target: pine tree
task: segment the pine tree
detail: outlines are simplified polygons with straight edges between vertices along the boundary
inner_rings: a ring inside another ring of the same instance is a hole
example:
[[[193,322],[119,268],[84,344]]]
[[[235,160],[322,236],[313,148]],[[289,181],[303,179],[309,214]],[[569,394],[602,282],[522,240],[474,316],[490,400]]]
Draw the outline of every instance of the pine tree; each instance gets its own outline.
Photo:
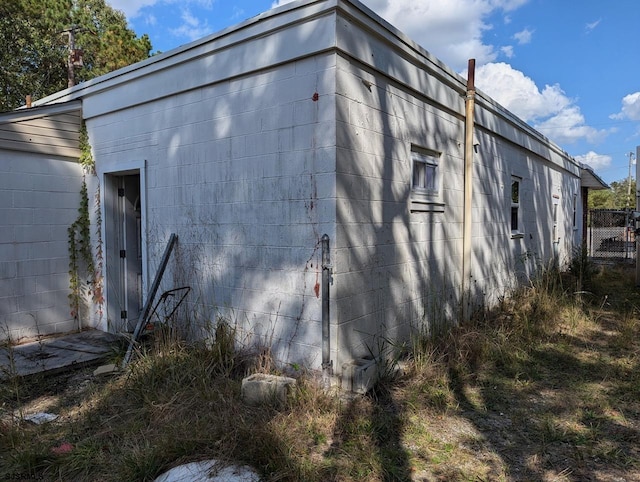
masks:
[[[125,15],[107,5],[104,0],[0,0],[0,111],[10,110],[24,104],[26,95],[32,95],[35,100],[68,87],[67,61],[68,57],[68,30],[74,28],[76,47],[83,50],[83,66],[74,70],[75,82],[79,83],[147,58],[152,48],[151,42],[146,34],[139,37],[127,26]]]

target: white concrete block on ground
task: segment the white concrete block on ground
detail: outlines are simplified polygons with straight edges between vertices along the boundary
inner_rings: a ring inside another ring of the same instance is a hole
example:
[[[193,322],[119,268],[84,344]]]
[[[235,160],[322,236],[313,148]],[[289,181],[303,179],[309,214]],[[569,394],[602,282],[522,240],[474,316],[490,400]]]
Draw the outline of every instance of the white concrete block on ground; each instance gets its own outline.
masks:
[[[345,388],[351,392],[363,394],[373,387],[379,376],[378,364],[376,360],[362,358],[343,364],[343,383],[346,384]]]
[[[254,405],[273,403],[284,403],[296,383],[295,379],[289,377],[266,374],[255,374],[248,377],[244,378],[242,382],[241,393],[242,400],[246,403]]]

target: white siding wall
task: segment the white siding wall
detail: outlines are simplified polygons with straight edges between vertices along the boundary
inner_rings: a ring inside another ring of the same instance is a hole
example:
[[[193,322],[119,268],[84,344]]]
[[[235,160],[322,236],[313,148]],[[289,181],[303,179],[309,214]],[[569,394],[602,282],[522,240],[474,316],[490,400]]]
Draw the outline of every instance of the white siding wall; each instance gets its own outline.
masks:
[[[67,229],[77,218],[80,199],[79,193],[82,180],[81,166],[77,163],[35,154],[6,151],[0,153],[0,340],[9,338],[13,341],[47,334],[68,332],[79,327],[70,314],[69,299],[69,262]]]
[[[241,341],[271,346],[279,360],[296,361],[319,367],[321,316],[319,293],[320,269],[320,237],[325,233],[335,237],[335,146],[335,54],[324,54],[201,88],[89,120],[88,127],[100,172],[127,169],[127,164],[138,159],[146,159],[146,199],[149,275],[152,279],[170,233],[177,233],[180,239],[161,289],[190,285],[193,289],[185,315],[201,330],[221,316],[239,328]]]

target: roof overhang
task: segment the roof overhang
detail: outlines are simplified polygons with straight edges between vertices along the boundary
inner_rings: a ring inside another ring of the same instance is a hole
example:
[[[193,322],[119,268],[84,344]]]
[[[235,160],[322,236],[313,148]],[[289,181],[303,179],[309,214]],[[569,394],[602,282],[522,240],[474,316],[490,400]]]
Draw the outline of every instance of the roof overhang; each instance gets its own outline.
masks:
[[[43,154],[58,157],[72,158],[77,160],[80,154],[79,139],[82,122],[82,104],[80,100],[29,108],[24,108],[0,114],[0,150],[18,151]]]
[[[599,190],[610,189],[610,186],[603,181],[595,172],[591,167],[581,164],[581,186],[593,190]]]

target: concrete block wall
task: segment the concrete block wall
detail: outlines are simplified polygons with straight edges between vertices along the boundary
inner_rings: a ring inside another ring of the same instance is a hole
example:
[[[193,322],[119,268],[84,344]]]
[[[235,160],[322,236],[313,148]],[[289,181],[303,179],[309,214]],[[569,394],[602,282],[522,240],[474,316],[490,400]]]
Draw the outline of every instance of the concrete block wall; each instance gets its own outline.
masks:
[[[388,32],[369,22],[338,19],[338,45],[342,50],[337,69],[337,239],[335,296],[338,366],[399,342],[415,327],[429,329],[445,320],[456,322],[461,312],[464,160],[464,82],[455,74],[429,61],[428,53],[394,42]],[[580,236],[572,224],[572,195],[579,192],[579,168],[561,151],[491,100],[479,94],[476,106],[473,201],[471,278],[466,285],[473,305],[491,304],[513,287],[519,278],[524,280],[553,255],[553,202],[559,202],[557,235],[560,239],[560,256],[564,259]],[[411,150],[414,145],[440,153],[441,212],[411,212]],[[511,179],[513,175],[521,177],[521,237],[510,236]],[[414,55],[413,64],[406,59]]]
[[[555,234],[559,242],[557,255],[560,264],[566,264],[571,257],[574,249],[581,241],[580,222],[573,226],[573,195],[580,196],[580,179],[577,171],[564,169],[547,161],[541,156],[486,133],[478,133],[478,154],[474,157],[473,272],[476,298],[489,304],[509,291],[517,281],[525,281],[531,279],[541,267],[547,266],[554,256],[554,234],[553,205],[557,204],[557,226]],[[513,176],[520,179],[520,236],[513,236],[510,229],[511,183]],[[577,218],[581,218],[581,211],[578,206]]]
[[[435,108],[381,74],[371,74],[346,57],[339,57],[337,77],[337,239],[335,269],[335,283],[338,365],[375,353],[383,346],[389,347],[397,340],[407,340],[410,330],[419,327],[425,319],[431,324],[440,323],[445,316],[451,316],[458,302],[457,288],[460,279],[462,232],[462,130],[460,120]],[[438,201],[444,204],[444,212],[412,212],[412,145],[440,152],[441,197]]]
[[[410,329],[424,322],[428,327],[457,315],[460,307],[463,217],[464,82],[410,41],[347,3],[313,2],[268,18],[263,28],[256,22],[176,53],[176,62],[170,56],[149,60],[146,65],[105,80],[108,89],[88,93],[84,101],[84,111],[100,177],[109,172],[127,172],[145,160],[143,203],[147,251],[147,286],[154,274],[170,232],[180,237],[161,290],[189,284],[193,289],[184,314],[207,337],[206,324],[222,317],[238,328],[244,342],[272,346],[278,359],[320,367],[320,237],[327,232],[333,244],[334,283],[331,288],[333,366],[366,356],[391,339],[406,337]],[[535,249],[547,257],[550,209],[547,193],[559,189],[563,207],[577,180],[575,165],[492,101],[480,96],[476,116],[479,147],[474,168],[472,291],[476,299],[502,291],[512,283],[515,261]],[[412,212],[412,145],[440,152],[441,206],[428,212]],[[522,175],[522,216],[527,237],[512,239],[509,232],[510,176]],[[566,220],[562,218],[563,239],[568,239]]]
[[[146,159],[146,203],[149,277],[153,277],[170,233],[178,233],[179,241],[160,290],[189,285],[193,290],[185,307],[185,314],[207,338],[206,326],[221,317],[237,327],[242,342],[273,347],[276,358],[319,367],[321,320],[319,282],[321,278],[320,237],[326,233],[335,238],[335,80],[335,54],[321,54],[255,73],[87,120],[100,172],[126,168],[127,160]]]
[[[82,179],[82,169],[78,163],[34,154],[4,151],[0,160],[0,340],[8,339],[12,341],[55,333],[62,333],[77,329],[77,322],[71,317],[68,298],[69,282],[68,227],[76,220],[80,199],[79,195]]]

